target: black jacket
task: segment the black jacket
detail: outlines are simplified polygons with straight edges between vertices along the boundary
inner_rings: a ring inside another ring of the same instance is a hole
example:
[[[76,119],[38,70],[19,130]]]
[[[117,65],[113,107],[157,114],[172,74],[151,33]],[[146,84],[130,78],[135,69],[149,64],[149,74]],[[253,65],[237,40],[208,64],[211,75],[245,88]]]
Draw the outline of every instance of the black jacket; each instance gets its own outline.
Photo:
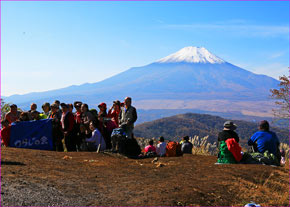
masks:
[[[221,141],[225,141],[230,138],[235,138],[236,142],[240,143],[239,142],[239,138],[238,135],[235,131],[229,130],[223,130],[221,133],[220,131],[218,135],[218,139],[219,143]]]

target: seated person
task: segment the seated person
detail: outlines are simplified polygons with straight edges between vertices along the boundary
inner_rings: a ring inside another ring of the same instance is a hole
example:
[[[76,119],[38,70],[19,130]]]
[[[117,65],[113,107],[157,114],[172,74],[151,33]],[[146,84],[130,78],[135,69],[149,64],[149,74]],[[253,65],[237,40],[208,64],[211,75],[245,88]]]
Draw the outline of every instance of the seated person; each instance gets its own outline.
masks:
[[[190,137],[187,136],[183,137],[183,139],[184,140],[182,144],[181,149],[182,153],[192,154],[192,151],[193,145],[190,141],[189,143],[189,138]]]
[[[102,151],[106,149],[106,143],[102,135],[98,129],[97,128],[97,123],[92,121],[89,126],[91,131],[92,131],[92,136],[89,138],[85,139],[85,141],[87,148],[88,151],[97,151],[99,146],[100,144],[100,146],[99,150]]]
[[[156,152],[158,156],[165,156],[166,152],[166,145],[168,145],[164,142],[164,138],[162,135],[159,139],[159,143],[158,143],[156,148]]]
[[[258,153],[263,153],[267,150],[268,152],[274,154],[278,159],[278,150],[280,142],[279,141],[275,133],[270,131],[269,128],[270,127],[268,122],[265,120],[264,120],[260,122],[259,127],[259,131],[254,134],[248,141],[248,145],[250,146],[254,146],[255,151],[260,152]]]
[[[9,145],[10,135],[11,127],[8,120],[4,119],[5,120],[1,121],[2,128],[1,131],[1,144],[4,144],[7,148]]]
[[[145,147],[145,153],[147,154],[149,152],[155,152],[156,154],[156,149],[153,145],[153,140],[150,140],[149,143],[150,144]]]
[[[234,138],[235,139],[237,143],[239,143],[239,139],[238,134],[234,131],[237,127],[237,125],[236,125],[231,121],[227,121],[224,123],[224,127],[223,131],[218,134],[218,142],[223,141],[225,141],[230,138]]]

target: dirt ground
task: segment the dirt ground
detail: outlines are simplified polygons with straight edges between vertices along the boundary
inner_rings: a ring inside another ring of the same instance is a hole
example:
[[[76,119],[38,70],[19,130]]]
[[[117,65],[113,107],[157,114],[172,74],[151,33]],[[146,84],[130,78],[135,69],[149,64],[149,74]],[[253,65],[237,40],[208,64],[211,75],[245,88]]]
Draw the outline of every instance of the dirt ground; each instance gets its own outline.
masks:
[[[9,148],[1,148],[1,206],[185,206],[243,206],[251,200],[263,206],[289,206],[289,167],[275,167],[260,165],[215,165],[216,158],[212,156],[190,155],[184,155],[183,157],[159,158],[157,162],[152,162],[154,158],[149,158],[140,160],[130,159],[117,154],[80,152],[56,152]]]

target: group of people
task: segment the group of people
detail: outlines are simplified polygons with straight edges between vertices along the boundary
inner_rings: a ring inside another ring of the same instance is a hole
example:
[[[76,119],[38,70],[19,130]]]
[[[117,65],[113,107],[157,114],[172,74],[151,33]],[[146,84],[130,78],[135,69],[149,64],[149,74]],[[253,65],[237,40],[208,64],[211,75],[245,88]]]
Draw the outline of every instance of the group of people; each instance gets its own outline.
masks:
[[[112,149],[112,141],[114,150],[114,140],[111,140],[111,135],[114,129],[119,128],[124,130],[128,139],[133,138],[133,134],[134,124],[137,119],[137,115],[136,108],[132,106],[132,99],[127,96],[122,104],[119,100],[114,101],[112,106],[107,112],[107,106],[105,102],[98,105],[99,111],[95,109],[89,110],[88,104],[77,101],[72,104],[61,103],[57,99],[53,104],[45,103],[42,106],[43,113],[38,112],[36,103],[32,103],[29,111],[21,112],[17,110],[17,105],[14,104],[10,105],[10,111],[5,115],[5,119],[1,123],[2,127],[1,132],[2,143],[7,146],[9,145],[10,124],[14,122],[47,119],[52,119],[52,127],[53,149],[57,151],[64,151],[63,140],[67,151],[95,151],[99,150]],[[248,145],[253,147],[253,151],[263,153],[267,151],[280,159],[281,155],[279,148],[280,143],[275,133],[270,131],[270,124],[265,120],[260,122],[259,127],[259,131],[254,134],[248,141]],[[218,135],[218,148],[227,144],[232,146],[239,145],[239,137],[235,130],[238,127],[231,121],[225,121],[223,130]],[[154,147],[152,139],[142,152],[145,154],[151,154],[159,156],[165,156],[171,142],[166,143],[164,137],[159,137],[159,143]],[[192,153],[193,146],[188,136],[185,136],[176,148],[180,148],[181,153]],[[75,112],[72,111],[75,107]],[[230,148],[235,150],[233,147]]]
[[[132,98],[127,96],[122,104],[119,100],[114,101],[112,106],[107,112],[107,107],[106,103],[101,103],[98,105],[99,111],[95,109],[89,110],[88,104],[77,101],[73,104],[61,103],[58,99],[51,104],[45,102],[42,106],[42,112],[37,111],[37,105],[32,103],[29,111],[20,112],[15,104],[10,105],[10,111],[5,115],[5,119],[1,121],[2,128],[1,133],[2,142],[5,146],[9,146],[10,128],[13,122],[27,121],[45,119],[52,119],[52,127],[53,149],[57,151],[64,151],[63,140],[67,151],[91,151],[111,149],[112,145],[111,140],[111,134],[114,128],[122,128],[126,133],[128,138],[132,138],[133,134],[134,124],[137,119],[137,115],[136,108],[132,106]],[[75,113],[73,111],[75,107]]]
[[[242,150],[239,144],[239,135],[235,131],[238,126],[231,121],[226,121],[223,126],[223,130],[218,133],[218,163],[242,163],[247,164],[248,162],[246,154]],[[260,155],[259,158],[266,152],[273,155],[275,159],[277,159],[279,165],[281,158],[285,157],[285,152],[279,149],[280,144],[279,140],[274,132],[270,131],[270,127],[269,123],[265,119],[259,123],[258,130],[248,141],[248,145],[252,147],[251,153]],[[153,140],[150,140],[148,145],[144,148],[143,153],[144,156],[169,156],[168,151],[170,150],[170,146],[172,142],[164,143],[164,137],[160,137],[157,145],[155,147]],[[175,141],[176,153],[178,157],[178,150],[182,154],[187,153],[192,154],[193,144],[189,141],[189,137],[185,135],[180,143],[176,142]]]
[[[264,154],[266,151],[266,153],[274,155],[274,158],[277,159],[279,165],[281,158],[285,156],[285,154],[284,150],[280,150],[279,147],[280,143],[278,138],[276,134],[274,132],[270,131],[270,126],[268,122],[269,121],[264,120],[260,122],[258,127],[258,131],[252,135],[252,137],[248,140],[247,144],[252,147],[252,152],[255,153]],[[233,151],[231,152],[235,153],[235,149],[238,149],[240,154],[241,160],[240,160],[242,163],[246,156],[242,156],[244,152],[241,152],[241,149],[237,143],[239,143],[239,137],[235,130],[238,126],[231,121],[227,121],[224,123],[224,127],[223,129],[218,135],[218,139],[219,149],[223,149],[220,147],[222,142],[228,142],[227,144],[229,147],[233,146]],[[237,147],[235,148],[235,143]]]
[[[175,149],[175,155],[172,156],[174,156],[178,155],[178,153],[183,154],[192,154],[192,151],[193,145],[189,140],[189,136],[184,136],[180,142],[180,143],[168,141],[170,142],[166,143],[164,138],[162,135],[159,139],[158,143],[155,148],[154,143],[154,141],[153,140],[149,140],[148,145],[144,148],[143,153],[143,155],[148,156],[154,156],[154,155],[163,157],[164,156],[169,156],[169,154],[168,152],[171,145],[174,145]]]

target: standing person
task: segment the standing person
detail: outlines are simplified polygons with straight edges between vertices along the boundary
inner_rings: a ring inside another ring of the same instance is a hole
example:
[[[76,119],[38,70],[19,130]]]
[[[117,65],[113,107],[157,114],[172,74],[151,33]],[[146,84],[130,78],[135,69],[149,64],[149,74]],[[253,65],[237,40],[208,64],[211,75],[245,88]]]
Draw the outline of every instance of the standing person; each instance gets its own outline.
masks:
[[[47,103],[45,103],[42,105],[43,113],[45,116],[45,118],[48,118],[49,113],[51,109],[50,104],[46,102]]]
[[[69,112],[73,113],[73,105],[72,104],[68,104],[69,110]]]
[[[70,111],[69,113],[68,105],[64,103],[61,103],[62,112],[61,123],[63,133],[64,137],[65,145],[67,149],[68,153],[70,151],[76,151],[75,137],[73,134],[74,121],[74,117],[72,113]]]
[[[90,112],[87,104],[83,103],[81,106],[82,118],[82,125],[83,123],[87,131],[90,131],[89,126],[89,125],[91,121],[95,121],[94,117]]]
[[[223,131],[221,132],[219,132],[218,137],[218,142],[223,141],[225,141],[230,138],[234,138],[238,144],[239,142],[239,138],[238,134],[234,131],[237,127],[238,126],[231,121],[226,121],[223,126],[224,126]]]
[[[29,112],[21,112],[20,116],[19,121],[30,121],[30,116]]]
[[[117,100],[113,102],[113,106],[109,109],[108,113],[108,117],[112,118],[112,120],[115,124],[117,129],[118,127],[119,129],[119,115],[121,110],[120,106],[120,102],[121,101]]]
[[[124,106],[121,110],[120,114],[119,115],[119,126],[124,129],[126,133],[128,138],[133,138],[133,134],[134,124],[135,123],[137,119],[137,115],[136,108],[131,105],[132,104],[132,100],[131,97],[126,97],[124,102],[125,102]]]
[[[27,112],[31,113],[32,111],[36,111],[37,107],[37,104],[36,103],[32,103],[30,106],[30,110]]]
[[[107,108],[105,103],[100,103],[98,106],[99,110],[100,110],[98,114],[98,120],[99,122],[98,127],[103,136],[106,137],[104,136],[105,134],[105,124],[106,120],[105,119],[107,116],[107,111],[106,113]]]
[[[54,103],[55,104],[56,104],[59,109],[60,106],[60,101],[59,100],[55,100]]]
[[[82,103],[80,102],[76,102],[75,101],[74,106],[76,110],[75,114],[74,112],[75,127],[76,143],[77,150],[80,151],[82,140],[81,132],[80,127],[82,123],[81,115],[82,117],[81,107]]]
[[[98,124],[99,129],[105,140],[107,149],[111,149],[112,148],[111,139],[111,134],[114,127],[115,129],[115,126],[113,122],[112,123],[111,118],[109,118],[106,109],[107,111],[107,107],[106,103],[102,103],[98,105],[98,107],[100,110],[98,114],[98,116],[99,126]]]
[[[58,114],[59,112],[59,116],[63,115],[62,114],[62,110],[60,108],[60,101],[59,100],[55,100],[54,103],[55,105],[56,103],[57,109]]]
[[[192,151],[193,145],[190,141],[189,143],[189,138],[190,137],[187,136],[183,137],[183,139],[184,140],[182,144],[181,149],[182,153],[192,154]]]
[[[265,120],[261,121],[258,128],[260,130],[254,134],[248,141],[248,145],[250,146],[254,146],[254,148],[257,152],[262,153],[263,153],[266,151],[273,154],[277,157],[277,158],[280,163],[281,155],[279,149],[279,147],[280,143],[278,138],[274,132],[270,131],[270,127],[268,122]]]
[[[107,110],[106,112],[107,108],[107,107],[106,103],[100,103],[98,106],[98,107],[100,110],[98,114],[99,118],[100,116],[105,117],[107,116]]]
[[[6,114],[5,118],[9,123],[10,124],[18,120],[19,120],[19,119],[21,112],[17,110],[17,106],[16,104],[12,104],[11,106],[10,104],[10,111]]]
[[[58,111],[59,108],[57,104],[53,103],[51,106],[51,111],[48,116],[48,118],[52,119],[52,129],[53,145],[53,149],[57,151],[64,151],[62,140],[62,136],[61,125],[60,123],[61,117]]]
[[[162,135],[159,139],[159,143],[158,143],[156,148],[156,152],[158,156],[165,156],[166,152],[166,144],[164,140],[164,138]]]

